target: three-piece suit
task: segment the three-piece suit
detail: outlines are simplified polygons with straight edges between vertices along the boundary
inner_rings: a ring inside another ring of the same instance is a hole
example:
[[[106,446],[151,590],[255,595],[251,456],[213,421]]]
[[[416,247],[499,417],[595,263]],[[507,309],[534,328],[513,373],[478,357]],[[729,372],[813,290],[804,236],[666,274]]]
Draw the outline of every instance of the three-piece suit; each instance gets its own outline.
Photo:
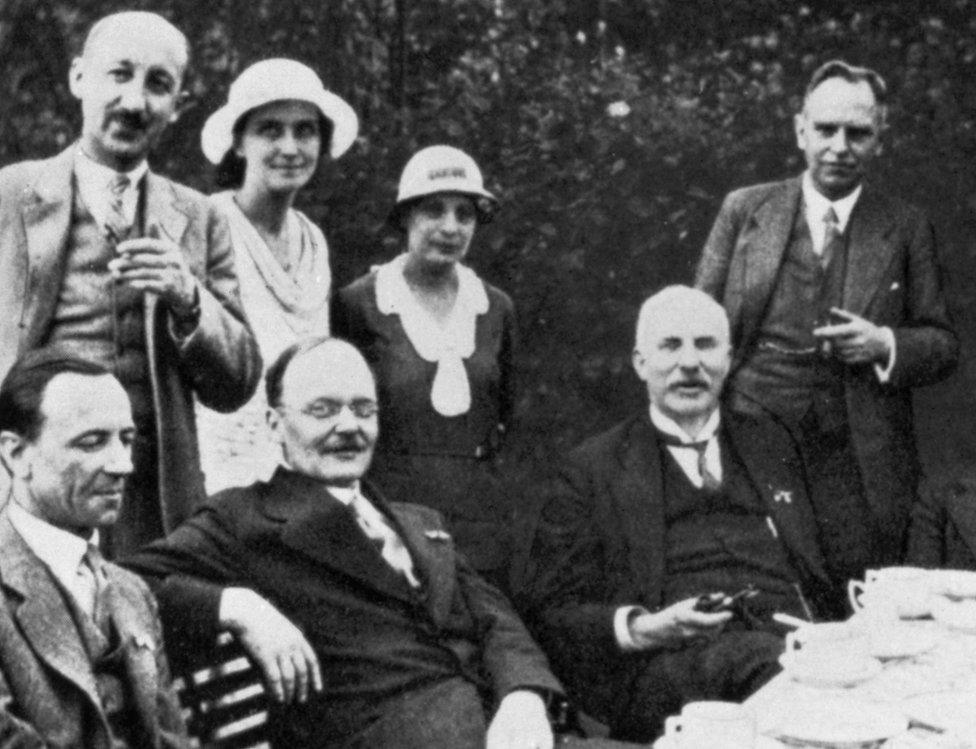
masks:
[[[479,577],[458,554],[437,512],[417,505],[383,502],[372,489],[364,493],[402,537],[422,586],[415,589],[385,561],[357,524],[353,513],[316,480],[282,468],[267,482],[219,493],[172,535],[132,556],[125,564],[149,579],[159,598],[164,625],[176,648],[209,646],[217,635],[219,601],[224,586],[252,587],[300,628],[320,660],[325,689],[306,704],[272,711],[270,722],[274,745],[291,747],[361,746],[366,747],[476,747],[484,741],[485,717],[505,694],[520,687],[558,694],[562,691],[539,650],[504,597]]]
[[[621,646],[614,624],[620,607],[639,606],[655,611],[691,595],[717,592],[714,588],[676,593],[669,575],[672,559],[694,556],[696,540],[688,535],[677,537],[669,518],[675,502],[675,488],[682,479],[645,412],[576,447],[548,489],[529,561],[529,585],[519,605],[573,699],[588,713],[609,724],[616,738],[647,741],[664,715],[646,715],[646,696],[660,703],[660,711],[676,711],[684,699],[732,698],[718,693],[736,689],[737,685],[702,684],[702,694],[660,694],[672,688],[665,679],[645,679],[646,673],[660,674],[661,651],[629,652]],[[756,515],[743,542],[757,541],[781,557],[772,559],[781,570],[790,569],[809,604],[815,609],[828,582],[816,538],[814,517],[808,504],[801,460],[789,433],[775,422],[723,411],[720,442],[724,461],[735,453],[744,469],[745,494],[752,492]],[[733,674],[737,668],[772,675],[782,642],[770,632],[739,632],[743,662],[721,656],[709,669]],[[696,517],[697,536],[706,540],[712,554],[726,543],[707,512]],[[741,587],[753,579],[747,575],[731,582]],[[724,516],[733,526],[741,516]],[[689,549],[674,549],[676,541]],[[683,649],[694,654],[694,645]]]
[[[147,394],[153,415],[156,463],[150,477],[134,476],[126,492],[137,486],[146,496],[144,505],[127,504],[112,538],[126,536],[123,548],[133,548],[177,526],[205,496],[198,455],[193,398],[219,411],[231,411],[246,402],[257,385],[261,372],[260,356],[241,307],[226,223],[203,195],[150,172],[145,175],[141,199],[142,229],[179,244],[198,283],[200,311],[198,326],[185,339],[177,340],[171,331],[165,307],[155,294],[145,293],[141,301],[142,334],[135,333],[145,351]],[[62,294],[74,230],[79,220],[78,192],[74,177],[75,145],[50,159],[13,164],[0,171],[0,345],[0,378],[21,354],[47,343]],[[107,273],[105,266],[82,270]]]
[[[840,261],[835,255],[836,295],[829,303],[893,331],[895,346],[894,363],[886,382],[871,364],[847,366],[835,358],[814,356],[806,371],[798,363],[803,357],[781,356],[778,365],[797,372],[763,382],[757,374],[777,345],[764,340],[778,326],[793,324],[803,301],[783,289],[802,288],[798,267],[819,262],[796,250],[802,241],[810,242],[800,177],[736,190],[726,197],[705,246],[696,272],[696,285],[722,303],[730,318],[733,359],[725,400],[734,409],[750,407],[736,395],[742,391],[783,418],[793,419],[787,412],[806,399],[833,398],[820,422],[835,421],[851,468],[852,496],[828,498],[863,510],[838,509],[835,513],[839,546],[857,557],[857,546],[871,547],[870,558],[855,560],[867,565],[895,564],[903,552],[910,507],[916,496],[920,469],[914,437],[911,389],[943,379],[956,365],[959,347],[941,290],[932,226],[919,210],[882,193],[877,186],[865,184],[850,216]],[[819,367],[820,382],[807,387],[800,380]],[[831,480],[811,468],[811,481]],[[796,332],[808,337],[819,320]],[[848,535],[863,532],[866,524],[873,529],[866,535]]]

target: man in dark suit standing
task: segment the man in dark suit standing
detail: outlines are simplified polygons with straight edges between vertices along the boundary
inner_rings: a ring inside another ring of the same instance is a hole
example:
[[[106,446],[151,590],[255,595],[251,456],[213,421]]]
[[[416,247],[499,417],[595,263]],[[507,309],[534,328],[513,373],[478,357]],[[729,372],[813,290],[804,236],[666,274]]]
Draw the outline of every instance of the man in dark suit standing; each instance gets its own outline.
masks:
[[[550,749],[553,740],[546,713],[546,699],[562,691],[544,657],[502,595],[478,577],[456,551],[438,513],[414,504],[387,504],[361,477],[369,466],[378,432],[374,378],[361,354],[344,340],[321,338],[294,344],[269,368],[266,378],[270,426],[281,442],[286,463],[268,482],[220,493],[180,528],[127,561],[127,565],[154,580],[164,622],[177,647],[211,645],[222,628],[234,633],[262,668],[278,704],[268,719],[275,746],[463,749],[532,747]]]
[[[0,515],[0,744],[21,747],[49,746],[103,749],[189,746],[177,699],[171,688],[155,602],[142,579],[100,558],[97,533],[115,522],[121,507],[124,483],[132,469],[130,453],[134,430],[129,400],[120,383],[104,369],[57,349],[34,351],[16,362],[0,386],[0,456],[12,479],[11,494]]]
[[[584,710],[610,726],[614,738],[648,742],[660,730],[663,719],[691,699],[743,699],[777,673],[784,642],[771,614],[781,612],[806,618],[819,606],[827,583],[799,456],[788,432],[775,421],[719,410],[719,395],[730,365],[728,321],[722,308],[703,292],[679,286],[663,290],[645,302],[639,316],[633,362],[649,393],[650,409],[587,441],[572,452],[548,493],[530,554],[527,593],[521,603],[557,673]],[[726,596],[752,585],[757,590],[732,616]]]
[[[83,125],[79,140],[54,158],[10,164],[0,174],[0,377],[25,351],[57,343],[112,371],[129,393],[137,432],[133,445],[133,470],[120,520],[102,541],[115,553],[134,549],[174,528],[205,498],[197,448],[193,397],[219,411],[233,410],[248,400],[260,378],[260,355],[241,308],[226,223],[203,195],[151,172],[146,157],[166,127],[177,119],[188,58],[187,42],[182,33],[157,14],[124,11],[103,18],[92,27],[80,56],[71,63],[70,90],[81,105]]]
[[[726,306],[735,350],[727,402],[736,411],[755,412],[757,402],[786,421],[798,437],[811,482],[811,495],[827,566],[837,588],[838,614],[847,579],[861,576],[866,567],[896,563],[903,555],[906,528],[920,472],[914,441],[911,389],[943,379],[957,363],[958,348],[940,286],[932,227],[921,213],[863,180],[870,163],[881,153],[886,111],[886,87],[878,73],[832,60],[814,72],[795,122],[796,139],[807,160],[807,171],[798,178],[740,189],[727,196],[704,248],[695,283]]]

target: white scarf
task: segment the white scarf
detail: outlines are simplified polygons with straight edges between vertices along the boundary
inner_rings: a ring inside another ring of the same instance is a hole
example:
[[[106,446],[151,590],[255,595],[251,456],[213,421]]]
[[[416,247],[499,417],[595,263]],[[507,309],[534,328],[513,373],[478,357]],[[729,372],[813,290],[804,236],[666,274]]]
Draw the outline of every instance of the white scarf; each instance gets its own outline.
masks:
[[[467,413],[471,405],[470,386],[463,360],[471,356],[476,348],[476,317],[488,311],[488,297],[483,283],[471,269],[458,264],[458,291],[454,305],[446,321],[442,323],[429,314],[408,286],[404,273],[407,254],[402,254],[377,268],[376,289],[377,306],[381,313],[399,315],[404,332],[418,354],[424,360],[438,364],[430,395],[433,408],[442,415],[450,417]]]

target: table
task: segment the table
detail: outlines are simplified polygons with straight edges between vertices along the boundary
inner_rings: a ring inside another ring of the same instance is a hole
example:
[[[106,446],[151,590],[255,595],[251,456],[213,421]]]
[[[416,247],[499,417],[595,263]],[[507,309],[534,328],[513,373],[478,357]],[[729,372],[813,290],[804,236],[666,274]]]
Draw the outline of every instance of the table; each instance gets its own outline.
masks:
[[[759,734],[772,729],[771,722],[786,704],[805,703],[828,696],[852,699],[899,708],[909,699],[923,694],[948,691],[959,692],[976,692],[976,635],[949,629],[931,620],[902,621],[896,626],[914,628],[919,637],[934,638],[934,646],[926,652],[912,657],[883,661],[881,673],[858,686],[840,689],[826,689],[807,686],[795,681],[785,673],[779,675],[745,702],[756,714]],[[959,743],[950,743],[947,737],[917,728],[913,728],[886,744],[886,749],[933,749],[945,747],[960,747]],[[976,726],[976,714],[972,722]]]

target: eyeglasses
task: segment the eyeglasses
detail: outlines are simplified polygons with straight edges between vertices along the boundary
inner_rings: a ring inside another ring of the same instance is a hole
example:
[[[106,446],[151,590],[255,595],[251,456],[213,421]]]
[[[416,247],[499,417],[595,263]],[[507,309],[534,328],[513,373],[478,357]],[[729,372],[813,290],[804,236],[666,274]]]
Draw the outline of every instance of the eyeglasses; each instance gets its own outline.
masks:
[[[347,403],[335,400],[323,399],[304,407],[298,408],[282,404],[277,407],[297,411],[319,420],[325,420],[337,417],[344,407],[348,407],[355,417],[359,419],[368,419],[376,415],[379,409],[377,402],[370,400],[357,400]]]

